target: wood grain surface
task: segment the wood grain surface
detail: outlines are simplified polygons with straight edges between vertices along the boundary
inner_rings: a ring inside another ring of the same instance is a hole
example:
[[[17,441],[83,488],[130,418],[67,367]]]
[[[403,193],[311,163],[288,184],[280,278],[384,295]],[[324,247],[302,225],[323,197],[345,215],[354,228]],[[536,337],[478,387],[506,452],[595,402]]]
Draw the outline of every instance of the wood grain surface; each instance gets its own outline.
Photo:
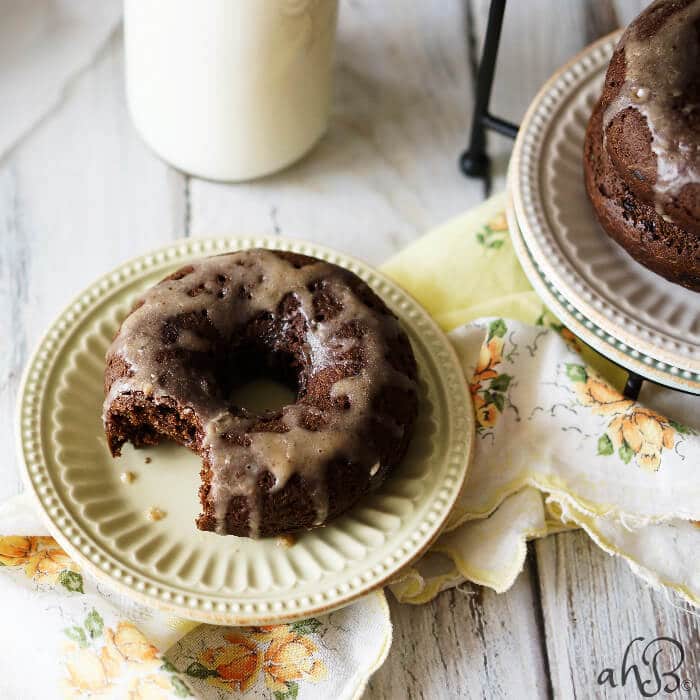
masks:
[[[180,236],[226,233],[278,233],[322,242],[378,264],[429,229],[502,188],[511,142],[501,137],[489,137],[495,170],[486,182],[464,179],[456,162],[468,139],[475,77],[489,0],[381,0],[342,0],[333,117],[329,134],[310,156],[280,174],[248,184],[223,185],[187,177],[158,160],[137,137],[129,121],[124,101],[122,28],[117,29],[88,66],[69,81],[59,104],[0,163],[0,411],[0,443],[6,452],[0,471],[0,499],[20,491],[11,422],[20,373],[33,346],[52,317],[92,279],[125,259]],[[390,656],[371,681],[366,698],[543,698],[640,697],[634,686],[605,691],[595,683],[600,670],[619,663],[627,644],[635,637],[671,636],[684,643],[691,682],[700,683],[700,627],[697,620],[639,582],[626,565],[605,555],[582,533],[571,531],[531,545],[526,568],[512,589],[502,596],[469,584],[442,594],[431,604],[415,607],[391,603],[395,637]],[[641,0],[509,0],[491,111],[517,122],[541,83],[562,63],[594,39],[631,19],[645,3]]]

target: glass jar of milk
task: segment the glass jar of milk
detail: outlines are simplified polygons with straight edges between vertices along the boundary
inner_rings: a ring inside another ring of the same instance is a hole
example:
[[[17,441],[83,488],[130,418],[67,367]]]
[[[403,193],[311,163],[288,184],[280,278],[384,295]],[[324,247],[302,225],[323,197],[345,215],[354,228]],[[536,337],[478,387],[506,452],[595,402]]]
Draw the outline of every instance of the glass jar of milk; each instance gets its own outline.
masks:
[[[320,139],[327,127],[338,0],[125,0],[124,21],[127,100],[134,124],[147,144],[161,157],[183,171],[206,178],[229,181],[252,179],[277,171],[301,157]]]

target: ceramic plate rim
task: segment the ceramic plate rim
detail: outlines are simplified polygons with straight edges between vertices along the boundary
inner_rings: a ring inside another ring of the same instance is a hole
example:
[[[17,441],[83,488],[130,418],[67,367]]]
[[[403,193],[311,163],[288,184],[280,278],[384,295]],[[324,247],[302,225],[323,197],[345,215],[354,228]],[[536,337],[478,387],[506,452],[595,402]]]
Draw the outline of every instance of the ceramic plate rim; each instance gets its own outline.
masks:
[[[440,534],[465,483],[474,450],[475,424],[468,386],[456,352],[443,332],[424,308],[398,284],[373,267],[357,258],[316,243],[272,235],[247,236],[215,236],[177,240],[126,261],[96,279],[70,301],[57,315],[37,344],[24,369],[16,401],[15,436],[23,480],[51,534],[74,560],[97,579],[142,604],[188,619],[206,623],[236,625],[257,625],[291,621],[336,610],[386,585],[397,573],[421,556]],[[391,550],[393,563],[368,580],[346,591],[334,589],[337,594],[324,602],[300,604],[278,611],[265,604],[260,612],[243,611],[240,605],[220,611],[212,601],[216,596],[193,591],[180,602],[165,600],[149,591],[147,585],[138,586],[113,576],[112,556],[99,548],[99,540],[83,530],[62,504],[62,498],[53,485],[44,455],[46,439],[42,438],[42,411],[48,383],[60,354],[61,348],[87,315],[99,305],[102,293],[116,293],[143,274],[208,254],[259,246],[308,254],[372,276],[379,282],[389,286],[432,333],[450,360],[449,377],[458,379],[454,390],[448,394],[448,415],[450,442],[444,460],[449,463],[444,477],[445,485],[431,496],[429,516],[435,516],[420,539],[408,537],[403,527],[392,536],[397,540]],[[455,425],[465,439],[463,445],[455,438]]]
[[[672,382],[671,378],[643,360],[633,358],[626,352],[613,344],[616,343],[629,347],[621,340],[615,338],[598,326],[579,309],[566,299],[551,281],[547,279],[527,244],[521,230],[512,197],[509,192],[506,208],[506,213],[514,249],[525,274],[539,296],[563,323],[576,335],[602,355],[624,368],[659,384],[691,393],[700,393],[700,385],[696,385],[679,375],[676,382]],[[641,353],[635,351],[641,357],[645,356]]]
[[[591,64],[591,56],[598,51],[609,57],[622,31],[616,30],[588,46],[553,74],[545,83],[531,103],[522,121],[509,166],[508,181],[509,194],[522,241],[537,268],[532,270],[543,285],[550,285],[571,306],[602,333],[603,337],[580,325],[582,338],[606,356],[615,357],[617,362],[641,375],[663,384],[695,393],[700,392],[700,368],[694,360],[674,353],[640,337],[628,329],[621,328],[610,318],[596,309],[572,288],[540,248],[534,230],[533,217],[540,219],[539,215],[528,215],[525,192],[536,188],[528,184],[539,172],[523,172],[534,156],[525,154],[526,150],[539,152],[552,122],[552,117],[545,117],[546,125],[542,126],[543,117],[539,113],[545,101],[554,100],[551,112],[557,111],[562,99],[576,91],[596,71],[600,70],[599,62]],[[563,76],[570,71],[577,73],[570,86],[562,88],[559,84]],[[614,347],[606,336],[623,345],[630,352]],[[538,134],[536,147],[531,144],[533,134]],[[541,199],[535,194],[530,194],[531,199]],[[563,310],[562,302],[555,302],[559,308]],[[552,290],[546,295],[552,300]],[[566,314],[575,323],[575,319]]]

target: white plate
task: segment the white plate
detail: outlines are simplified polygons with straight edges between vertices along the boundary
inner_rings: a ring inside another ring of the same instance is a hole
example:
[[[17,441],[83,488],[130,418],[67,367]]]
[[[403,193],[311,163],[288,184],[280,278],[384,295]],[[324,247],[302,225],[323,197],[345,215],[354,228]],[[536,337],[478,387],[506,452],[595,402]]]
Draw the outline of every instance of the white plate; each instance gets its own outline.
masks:
[[[78,297],[49,328],[27,368],[18,403],[18,440],[28,488],[35,494],[53,535],[76,561],[99,578],[146,604],[190,619],[232,625],[264,624],[301,618],[335,609],[382,585],[429,546],[445,522],[464,481],[473,446],[474,419],[464,376],[451,344],[424,310],[398,286],[364,263],[319,246],[280,238],[240,239],[188,239],[136,259],[105,275]],[[104,355],[118,325],[142,291],[193,257],[249,247],[267,247],[312,255],[346,267],[364,279],[398,315],[411,340],[419,368],[419,415],[409,452],[380,489],[343,516],[322,527],[300,534],[292,547],[283,547],[278,539],[254,540],[201,532],[193,524],[200,507],[197,494],[200,459],[187,450],[168,443],[145,451],[126,448],[119,460],[110,458],[101,423]],[[167,512],[165,519],[151,523],[144,514],[151,505]],[[132,484],[123,484],[118,476],[126,469],[138,475]]]
[[[544,283],[562,297],[561,305],[570,318],[580,314],[581,337],[599,350],[639,374],[664,384],[700,394],[700,295],[667,281],[636,262],[601,229],[585,192],[582,160],[585,131],[593,107],[600,94],[607,66],[619,36],[617,32],[591,45],[553,76],[534,99],[523,120],[515,145],[509,171],[509,184],[515,212],[524,243],[535,265],[524,263],[525,270],[538,277],[532,283],[540,292]]]

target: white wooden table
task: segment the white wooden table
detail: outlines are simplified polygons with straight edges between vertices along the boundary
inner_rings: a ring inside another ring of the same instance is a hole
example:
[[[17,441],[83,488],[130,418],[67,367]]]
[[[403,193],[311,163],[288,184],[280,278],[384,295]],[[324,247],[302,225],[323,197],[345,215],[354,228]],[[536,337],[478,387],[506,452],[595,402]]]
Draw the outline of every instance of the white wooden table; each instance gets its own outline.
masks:
[[[114,32],[89,66],[68,83],[61,102],[0,163],[0,442],[5,456],[0,468],[0,499],[21,490],[14,454],[11,419],[21,369],[46,325],[68,300],[95,277],[130,256],[179,237],[221,233],[272,232],[319,241],[378,264],[430,228],[478,203],[492,190],[502,188],[511,143],[499,137],[490,138],[495,171],[488,183],[467,180],[457,171],[457,158],[467,141],[475,71],[489,0],[381,0],[342,0],[334,113],[329,135],[309,157],[281,174],[250,184],[220,185],[188,177],[157,160],[136,137],[126,113],[122,78],[123,48],[121,28]],[[532,546],[526,568],[511,591],[501,596],[469,584],[442,594],[433,603],[419,607],[391,604],[396,635],[389,659],[371,681],[367,698],[482,698],[597,697],[603,695],[595,680],[602,668],[618,664],[631,638],[669,635],[684,643],[691,676],[700,684],[700,627],[696,618],[679,611],[641,584],[624,564],[603,554],[581,532],[553,536]],[[562,62],[592,40],[634,17],[646,0],[512,0],[507,7],[493,103],[496,114],[517,121],[539,85]],[[610,690],[610,697],[639,697],[634,687]]]

